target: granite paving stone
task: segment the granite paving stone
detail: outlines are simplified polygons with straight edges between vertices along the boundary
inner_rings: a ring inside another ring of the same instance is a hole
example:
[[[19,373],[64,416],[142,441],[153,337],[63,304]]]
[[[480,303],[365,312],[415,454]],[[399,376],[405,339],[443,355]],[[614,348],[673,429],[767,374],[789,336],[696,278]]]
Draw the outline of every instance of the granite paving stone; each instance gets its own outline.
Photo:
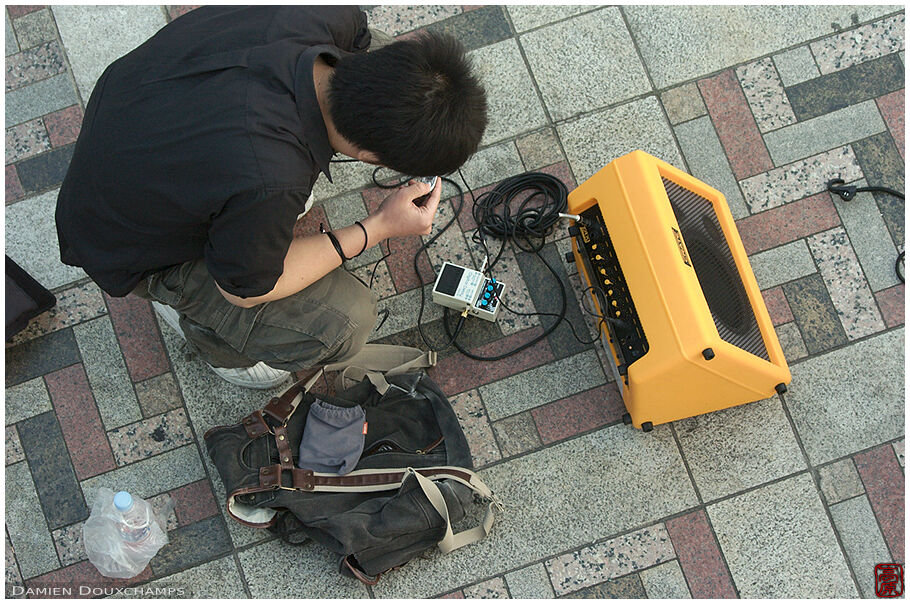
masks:
[[[507,573],[505,578],[511,597],[515,599],[549,599],[555,596],[547,571],[543,564],[538,563]]]
[[[863,484],[852,460],[848,458],[820,467],[817,471],[819,486],[825,500],[829,506],[865,493]]]
[[[428,255],[425,250],[419,251],[417,264],[420,274],[415,273],[414,264],[414,257],[422,245],[422,240],[415,237],[405,237],[386,240],[386,253],[392,253],[385,261],[389,269],[390,276],[398,293],[402,293],[414,289],[420,284],[428,284],[435,282],[435,275],[430,264]]]
[[[37,377],[80,362],[80,357],[75,338],[71,329],[65,329],[20,344],[6,350],[6,383],[7,387],[31,380]]]
[[[737,594],[724,559],[704,509],[700,509],[666,521],[666,526],[693,598],[735,598]]]
[[[461,590],[457,590],[457,591],[449,593],[444,595],[438,596],[439,599],[464,599],[464,595]]]
[[[166,24],[164,13],[159,6],[92,6],[54,5],[52,9],[63,44],[66,48],[69,61],[77,86],[83,100],[87,102],[97,80],[108,65],[141,44]],[[104,36],[103,44],[97,37],[99,32],[116,32],[115,36]]]
[[[366,283],[371,285],[371,289],[378,299],[383,299],[395,295],[397,292],[386,261],[381,261],[372,265],[367,265],[351,271],[355,275]]]
[[[904,526],[905,494],[905,480],[904,475],[891,446],[883,445],[856,455],[854,459],[873,511],[894,561],[901,561],[905,559],[905,530]]]
[[[470,266],[472,261],[470,252],[463,233],[456,226],[454,221],[450,227],[443,231],[447,224],[456,219],[453,205],[440,203],[433,224],[431,234],[422,236],[424,243],[436,238],[426,249],[434,275],[438,274],[445,262],[450,262],[460,266]],[[413,265],[410,270],[413,274]]]
[[[174,511],[172,499],[169,493],[163,493],[146,499],[161,528],[168,532],[174,530],[178,527],[178,521]]]
[[[141,411],[126,368],[111,321],[108,317],[102,317],[77,325],[73,328],[85,365],[85,370],[105,429],[110,430],[140,420],[142,416]]]
[[[891,133],[901,157],[905,157],[905,90],[902,89],[883,96],[876,99],[876,103]]]
[[[57,301],[54,307],[30,321],[26,328],[14,336],[11,342],[17,344],[100,316],[108,312],[100,289],[92,282],[54,293]]]
[[[6,503],[5,521],[11,543],[21,570],[22,578],[27,579],[58,568],[59,564],[54,544],[42,511],[41,503],[36,492],[36,488],[26,462],[22,462],[6,467],[5,483]]]
[[[881,20],[866,24],[848,31],[826,37],[809,45],[822,73],[826,74],[845,69],[851,66],[903,50],[904,43],[905,16],[902,12]]]
[[[530,131],[546,125],[547,119],[530,74],[522,56],[517,42],[513,39],[509,39],[472,51],[469,56],[486,93],[488,122],[481,144],[486,145]]]
[[[565,161],[554,130],[550,127],[528,134],[516,140],[516,145],[526,170],[532,171],[559,162]]]
[[[870,185],[889,187],[904,192],[905,184],[904,160],[897,151],[892,139],[888,133],[882,133],[857,142],[852,145],[866,180]],[[873,194],[896,246],[900,247],[904,245],[905,222],[904,218],[905,208],[904,200],[882,192],[875,192]]]
[[[372,589],[377,597],[419,597],[448,592],[481,576],[493,576],[562,551],[570,551],[613,535],[622,534],[655,518],[662,518],[696,505],[696,500],[670,430],[660,425],[647,435],[624,426],[614,426],[495,465],[481,472],[482,479],[503,501],[505,509],[495,526],[496,536],[443,556],[437,554],[415,559]],[[650,481],[642,481],[641,476],[662,476],[663,489],[653,489]],[[621,485],[626,496],[618,498],[614,495]]]
[[[72,525],[52,531],[52,535],[61,564],[65,567],[87,559],[83,537],[83,530],[84,522],[79,522]]]
[[[45,379],[76,476],[80,480],[114,469],[116,464],[97,409],[83,366],[76,364],[47,375]]]
[[[516,31],[520,33],[571,17],[580,13],[592,10],[592,5],[535,5],[531,6],[509,5],[507,10]]]
[[[790,367],[794,378],[785,397],[789,411],[812,464],[817,465],[904,435],[904,400],[903,375],[904,331],[901,327],[854,343],[850,346],[799,362]],[[861,372],[855,371],[858,366],[866,368]]]
[[[352,192],[323,201],[322,205],[328,220],[326,227],[336,230],[352,225],[358,220],[363,221],[368,215],[362,196],[357,192]],[[349,260],[346,264],[349,268],[354,268],[379,261],[382,255],[378,245],[368,249],[358,258]]]
[[[25,459],[18,433],[14,425],[8,425],[5,430],[5,448],[6,466],[19,462]]]
[[[715,76],[697,81],[698,85],[719,139],[729,160],[735,177],[740,180],[768,170],[773,166],[741,86],[732,69],[728,69]]]
[[[563,597],[570,598],[603,599],[633,599],[646,598],[647,596],[640,578],[639,574],[632,574],[615,579],[568,594]]]
[[[109,594],[115,594],[117,589],[148,581],[153,576],[152,569],[148,567],[138,575],[130,579],[118,579],[103,577],[89,561],[86,560],[28,580],[25,585],[31,589],[36,590],[45,589],[70,590],[73,597],[87,598],[93,595],[98,596]],[[88,592],[80,594],[80,587]]]
[[[27,49],[52,40],[56,38],[57,32],[49,10],[47,9],[42,9],[16,19],[13,24],[15,30],[19,45],[22,49]]]
[[[764,141],[776,166],[786,164],[853,141],[859,140],[884,131],[886,127],[874,101],[869,100],[810,119],[764,134]]]
[[[324,175],[320,175],[313,187],[312,194],[316,202],[324,201],[368,185],[372,183],[372,175],[376,167],[362,162],[331,163],[330,171],[332,178],[331,184]]]
[[[43,120],[47,130],[50,141],[54,147],[63,146],[75,142],[80,131],[83,118],[83,113],[82,109],[78,104],[74,106],[59,110],[44,116]]]
[[[777,286],[763,291],[762,292],[763,299],[772,321],[773,325],[778,326],[793,321],[794,317],[781,287]]]
[[[903,468],[905,467],[904,458],[904,441],[902,438],[900,441],[893,443],[893,447],[898,460],[899,465]]]
[[[5,393],[5,421],[7,426],[51,410],[53,409],[50,397],[44,379],[37,377],[10,387],[8,381]],[[7,359],[7,367],[9,367],[9,359]]]
[[[79,486],[57,418],[53,412],[48,412],[19,423],[18,429],[22,445],[34,483],[35,489],[47,520],[47,526],[52,530],[86,519],[89,512]]]
[[[653,599],[692,599],[684,576],[677,560],[672,560],[644,570],[638,573],[648,598]]]
[[[675,553],[665,526],[658,524],[548,560],[545,564],[556,594],[560,596],[650,567],[675,557]]]
[[[502,295],[502,307],[496,322],[504,335],[510,335],[540,325],[542,320],[533,314],[541,311],[536,308],[528,287],[533,284],[525,282],[512,243],[506,243],[503,251],[493,265],[487,267],[487,273],[506,285]],[[468,242],[468,248],[473,256],[473,265],[479,268],[483,265],[485,253],[483,248],[472,240],[473,234],[466,233],[465,237]],[[490,262],[494,261],[502,242],[488,237],[486,244],[490,257]]]
[[[505,142],[481,149],[465,162],[460,169],[467,183],[463,183],[458,179],[459,184],[465,184],[477,194],[479,189],[489,184],[495,184],[507,177],[524,172],[517,148],[513,142]],[[466,189],[466,198],[470,200],[470,195]]]
[[[766,289],[815,273],[817,269],[805,240],[799,239],[790,243],[773,248],[750,256],[749,260],[760,289]]]
[[[36,119],[6,129],[6,163],[13,163],[43,152],[51,148],[51,143],[48,137],[47,131],[41,119]]]
[[[785,358],[790,363],[808,356],[809,353],[798,327],[793,321],[782,325],[776,326],[775,330],[782,348]]]
[[[646,72],[639,59],[619,7],[608,7],[587,13],[522,35],[519,39],[551,118],[555,121],[563,120],[582,113],[624,101],[648,91],[650,87]],[[616,72],[621,72],[623,77],[613,77]]]
[[[860,496],[829,506],[834,525],[838,532],[849,562],[853,569],[863,598],[875,598],[875,581],[874,572],[869,572],[879,563],[892,561],[889,553],[867,498]]]
[[[35,192],[42,191],[50,187],[57,187],[63,181],[73,153],[73,144],[57,148],[50,151],[25,160],[17,164],[17,173],[25,192]]]
[[[182,406],[182,396],[178,388],[173,374],[169,372],[135,384],[135,388],[139,405],[143,416],[147,418],[158,415]]]
[[[709,73],[809,41],[830,30],[832,22],[851,23],[850,13],[856,13],[860,21],[870,20],[893,11],[893,7],[871,6],[824,6],[816,5],[786,6],[699,6],[624,6],[622,10],[656,87],[660,89]]]
[[[848,339],[855,340],[885,329],[885,326],[868,285],[865,279],[846,232],[841,226],[808,238],[808,244],[833,302]]]
[[[689,120],[706,115],[707,111],[697,85],[694,81],[668,90],[661,94],[661,101],[666,111],[671,124],[676,125]]]
[[[749,215],[749,210],[746,205],[723,148],[709,117],[703,116],[676,126],[674,130],[682,152],[686,159],[690,174],[722,193],[726,200],[734,219],[739,219]]]
[[[872,194],[867,192],[859,193],[849,202],[845,202],[837,196],[829,194],[842,222],[869,286],[873,292],[879,291],[898,284],[898,278],[894,268],[894,260],[898,254],[884,220]],[[859,187],[866,187],[865,179],[852,183]]]
[[[467,11],[444,20],[435,22],[427,26],[426,30],[450,34],[458,38],[465,48],[470,51],[499,42],[509,37],[511,32],[502,6],[484,6],[475,10]]]
[[[378,301],[377,313],[386,309],[390,310],[388,318],[378,329],[375,328],[369,337],[370,341],[378,340],[386,336],[400,332],[415,325],[415,313],[412,309],[420,309],[420,289],[416,288]],[[425,325],[441,318],[443,313],[443,307],[432,302],[432,284],[423,287],[425,304],[423,313],[420,322]]]
[[[742,87],[760,132],[765,133],[795,123],[796,119],[790,106],[780,78],[770,57],[740,66],[735,71]]]
[[[21,123],[67,107],[79,102],[68,73],[60,74],[5,94],[5,119],[7,127]]]
[[[10,18],[15,19],[46,7],[39,5],[10,5],[6,8]]]
[[[219,515],[191,524],[183,526],[168,533],[169,543],[160,549],[150,564],[156,576],[165,576],[227,553],[231,550],[231,541],[223,518]]]
[[[117,490],[125,490],[140,497],[145,498],[203,479],[205,475],[196,445],[187,445],[152,458],[142,460],[81,482],[82,490],[89,505],[94,502],[98,488],[105,487]]]
[[[531,413],[543,444],[548,444],[612,423],[619,421],[626,410],[617,386],[611,383],[532,409]]]
[[[822,76],[785,88],[794,113],[799,121],[803,121],[872,99],[877,98],[897,90],[904,88],[904,65],[896,55],[889,55],[879,59],[859,64],[839,72]]]
[[[210,482],[206,478],[172,490],[170,494],[175,503],[176,516],[182,526],[190,524],[217,514],[219,510],[219,506],[215,501]]]
[[[343,576],[335,571],[338,556],[312,542],[299,546],[288,545],[278,540],[253,547],[237,553],[243,575],[253,598],[296,598],[304,594],[317,594],[322,598],[334,598],[357,599],[370,597],[365,586],[360,582]],[[394,582],[398,571],[384,578]]]
[[[184,409],[175,410],[138,422],[117,428],[108,432],[108,436],[114,456],[120,466],[151,457],[161,453],[193,442],[193,437]]]
[[[136,382],[160,375],[169,370],[169,365],[149,301],[133,295],[122,297],[113,297],[105,294],[104,298],[107,304],[111,321],[132,381]]]
[[[495,421],[516,413],[537,407],[548,402],[564,398],[606,383],[606,379],[596,355],[593,351],[587,351],[562,359],[480,387],[479,391],[491,420]],[[573,375],[574,379],[570,381],[563,379],[564,375]]]
[[[557,124],[557,131],[563,143],[569,163],[580,184],[613,160],[634,150],[640,149],[681,169],[684,163],[673,137],[672,131],[655,96],[648,97],[584,116],[579,119]]]
[[[17,89],[65,72],[66,68],[65,60],[59,42],[53,40],[8,57],[6,63],[6,92]]]
[[[241,577],[236,563],[233,556],[228,555],[175,574],[148,583],[143,586],[149,590],[157,588],[163,589],[172,588],[179,589],[183,592],[169,597],[192,598],[219,598],[242,599],[246,598]]]
[[[19,52],[19,47],[14,30],[11,24],[8,14],[4,13],[5,21],[5,55],[9,56]]]
[[[14,165],[7,165],[5,169],[5,189],[6,197],[5,204],[9,205],[22,198],[25,194],[20,182]]]
[[[791,598],[810,597],[857,597],[856,589],[815,486],[807,472],[707,506],[707,510],[739,594],[742,598],[759,597]]]
[[[808,352],[814,354],[831,349],[846,343],[848,340],[830,296],[820,275],[814,274],[786,284],[783,288]]]
[[[524,412],[498,421],[492,424],[495,435],[503,457],[510,457],[521,454],[540,447],[542,443],[535,423],[530,413]]]
[[[876,293],[875,296],[882,313],[883,318],[887,327],[894,327],[904,323],[904,304],[905,288],[903,283],[892,288]]]
[[[852,147],[848,145],[768,171],[744,180],[740,182],[745,200],[752,213],[756,213],[807,197],[826,190],[826,183],[833,178],[839,178],[848,183],[864,177]]]
[[[805,469],[805,464],[796,438],[778,397],[771,398],[681,420],[675,422],[677,436],[696,485],[704,501],[712,501]]]
[[[55,222],[47,218],[54,215],[58,190],[51,190],[40,195],[29,198],[7,207],[6,212],[5,248],[8,255],[43,286],[52,290],[85,277],[85,273],[81,268],[64,265],[60,260],[58,253],[46,254],[37,254],[34,250],[59,250]],[[22,174],[18,171],[21,179]]]
[[[432,6],[381,5],[365,9],[370,27],[377,29],[393,36],[419,28],[455,15],[461,14],[462,8],[458,6],[446,6],[442,5]]]
[[[496,577],[462,589],[465,599],[510,599],[509,591],[503,578],[501,577]]]
[[[501,459],[501,455],[493,434],[492,428],[477,390],[471,390],[450,398],[450,400],[463,430],[469,446],[475,467],[479,468]]]
[[[773,56],[773,60],[778,73],[784,86],[791,86],[818,77],[820,73],[814,57],[808,45],[804,45],[783,52]]]
[[[840,225],[839,215],[831,196],[828,192],[817,194],[798,201],[792,202],[737,221],[737,229],[747,254],[754,254]]]

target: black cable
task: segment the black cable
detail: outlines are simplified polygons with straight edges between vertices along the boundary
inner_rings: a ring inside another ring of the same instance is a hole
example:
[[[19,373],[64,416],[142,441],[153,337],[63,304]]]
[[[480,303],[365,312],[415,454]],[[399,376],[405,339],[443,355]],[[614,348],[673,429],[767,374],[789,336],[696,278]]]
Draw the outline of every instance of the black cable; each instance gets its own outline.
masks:
[[[896,260],[895,265],[895,270],[899,279],[901,283],[905,283],[904,270],[900,267],[904,262],[905,251],[901,251]]]

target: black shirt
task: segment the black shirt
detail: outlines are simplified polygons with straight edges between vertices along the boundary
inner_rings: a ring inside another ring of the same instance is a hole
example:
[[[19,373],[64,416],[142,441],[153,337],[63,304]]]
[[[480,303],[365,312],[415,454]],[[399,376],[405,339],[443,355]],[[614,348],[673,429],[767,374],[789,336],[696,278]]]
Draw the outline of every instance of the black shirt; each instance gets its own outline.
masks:
[[[328,178],[332,152],[313,85],[313,63],[319,55],[332,63],[344,53],[365,51],[370,41],[365,14],[355,7],[284,6],[280,7],[203,7],[175,20],[138,48],[111,64],[99,79],[90,98],[69,170],[59,192],[56,215],[62,262],[82,267],[110,295],[125,296],[147,275],[174,265],[204,257],[210,273],[225,291],[244,298],[270,292],[283,270],[283,261],[293,237],[293,226],[321,170]]]

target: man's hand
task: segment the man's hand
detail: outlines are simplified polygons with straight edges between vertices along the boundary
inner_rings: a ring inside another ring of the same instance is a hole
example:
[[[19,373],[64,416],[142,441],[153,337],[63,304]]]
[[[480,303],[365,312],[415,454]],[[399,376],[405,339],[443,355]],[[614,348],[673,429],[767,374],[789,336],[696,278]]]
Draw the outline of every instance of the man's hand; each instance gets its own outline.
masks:
[[[408,185],[400,187],[383,201],[379,209],[373,216],[382,232],[382,238],[399,237],[413,235],[426,235],[431,233],[433,220],[439,204],[443,179],[439,178],[435,187],[431,190],[428,184],[411,180]],[[420,206],[413,203],[416,199],[429,193],[427,201]]]

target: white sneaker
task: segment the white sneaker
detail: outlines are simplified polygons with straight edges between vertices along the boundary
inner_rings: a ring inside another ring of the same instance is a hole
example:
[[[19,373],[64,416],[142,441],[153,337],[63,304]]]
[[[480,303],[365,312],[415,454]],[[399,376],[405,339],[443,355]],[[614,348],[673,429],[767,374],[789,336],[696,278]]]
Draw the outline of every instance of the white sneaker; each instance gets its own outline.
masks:
[[[309,212],[312,207],[314,203],[312,192],[305,203],[304,211],[297,215],[298,222],[305,214]]]
[[[226,381],[239,386],[254,389],[268,389],[279,385],[291,376],[291,372],[272,368],[261,361],[252,367],[238,368],[218,368],[207,364],[214,373]],[[185,340],[185,336],[179,324],[179,313],[173,307],[152,300],[152,305],[157,314]]]

